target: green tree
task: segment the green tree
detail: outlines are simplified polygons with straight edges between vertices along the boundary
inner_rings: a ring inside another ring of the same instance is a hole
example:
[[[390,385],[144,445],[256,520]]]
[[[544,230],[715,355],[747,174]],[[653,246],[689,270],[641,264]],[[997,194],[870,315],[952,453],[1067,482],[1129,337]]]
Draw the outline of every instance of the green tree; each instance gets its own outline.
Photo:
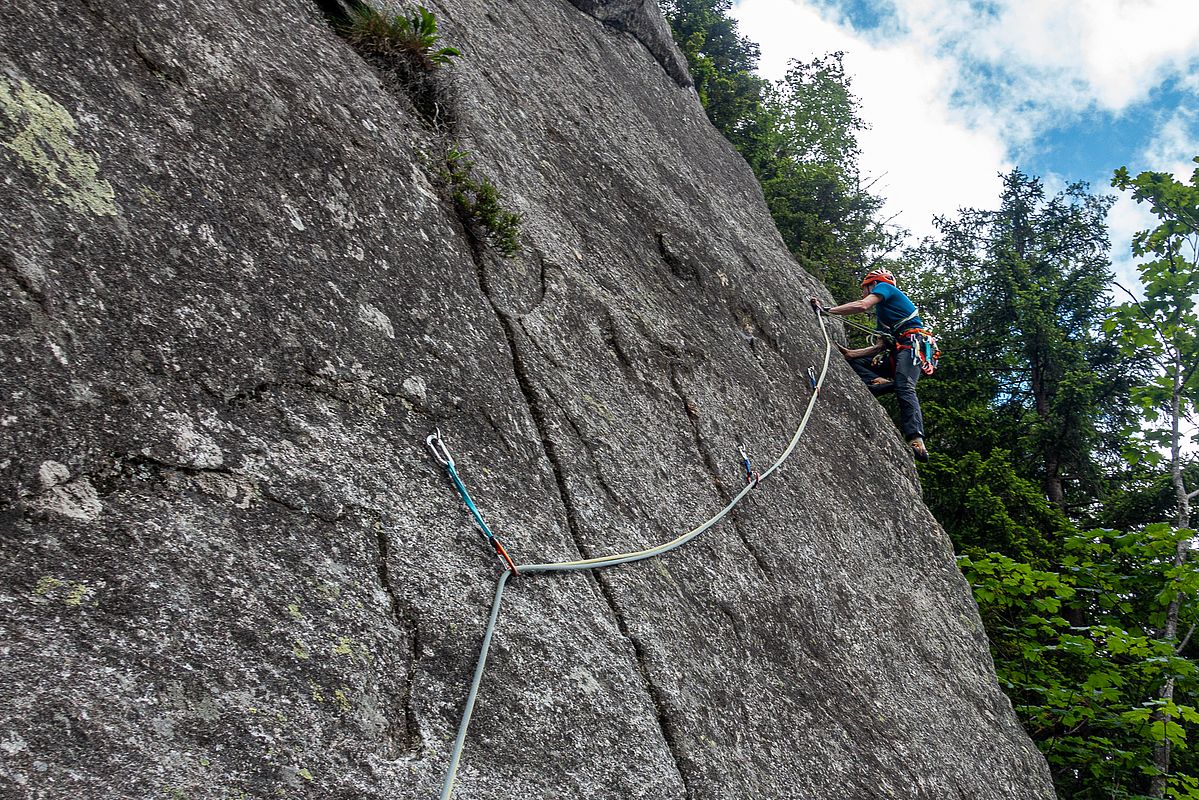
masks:
[[[1174,553],[1188,535],[1171,526],[1158,523],[1130,532],[1103,529],[1069,534],[1063,541],[1061,563],[1047,570],[996,553],[959,557],[959,562],[974,591],[990,638],[998,676],[1027,730],[1049,760],[1059,797],[1071,800],[1143,798],[1147,780],[1158,779],[1155,755],[1163,742],[1180,749],[1192,743],[1187,726],[1199,722],[1195,699],[1199,684],[1194,660],[1179,653],[1177,643],[1160,635],[1173,591],[1199,589],[1199,572],[1192,565],[1175,566]],[[1172,798],[1199,798],[1194,761],[1161,781]],[[1164,680],[1173,680],[1179,691],[1174,698],[1145,700]],[[1196,609],[1188,608],[1182,622],[1195,625]]]
[[[1138,457],[1134,462],[1112,475],[1112,484],[1095,516],[1096,523],[1104,527],[1127,529],[1153,521],[1173,519],[1178,509],[1178,497],[1169,463],[1153,464],[1146,460]],[[1192,459],[1183,468],[1183,481],[1186,486],[1199,486],[1199,464]],[[1140,434],[1140,430],[1130,433],[1135,436]]]
[[[1047,496],[1065,512],[1077,514],[1099,494],[1103,469],[1099,454],[1112,449],[1127,419],[1127,366],[1099,330],[1108,301],[1104,293],[1110,279],[1106,215],[1114,199],[1090,194],[1085,184],[1073,184],[1050,198],[1039,180],[1016,169],[1005,177],[998,211],[967,209],[956,219],[938,219],[941,237],[923,247],[931,278],[923,277],[924,284],[940,282],[940,291],[921,298],[939,305],[939,330],[946,352],[956,354],[952,364],[968,364],[979,387],[991,392],[992,425],[984,438],[1001,436],[1029,467],[1025,474],[1038,480]],[[974,433],[958,431],[956,435],[968,441]],[[965,424],[978,425],[977,417]]]
[[[1133,178],[1125,167],[1114,174],[1113,186],[1128,191],[1138,203],[1148,203],[1159,224],[1134,236],[1133,255],[1144,259],[1138,267],[1146,298],[1119,306],[1106,325],[1126,346],[1148,356],[1156,368],[1153,379],[1133,393],[1149,426],[1137,437],[1142,447],[1133,457],[1153,462],[1161,460],[1161,447],[1166,449],[1175,501],[1174,525],[1179,533],[1172,564],[1180,576],[1184,573],[1195,533],[1190,529],[1190,501],[1199,495],[1199,490],[1189,490],[1182,450],[1182,427],[1188,419],[1194,426],[1194,415],[1199,406],[1199,321],[1196,305],[1199,294],[1199,168],[1193,172],[1188,185],[1163,172],[1143,172]],[[1159,635],[1175,649],[1185,601],[1193,598],[1195,587],[1182,584],[1181,578],[1166,592],[1168,603]],[[1172,753],[1178,743],[1167,737],[1156,743],[1154,771],[1149,793],[1154,799],[1166,796]],[[1157,694],[1159,705],[1152,717],[1155,725],[1178,725],[1173,710],[1177,676],[1166,675]]]
[[[930,505],[955,539],[991,639],[997,672],[1027,730],[1048,757],[1061,798],[1199,798],[1199,756],[1192,744],[1199,719],[1199,684],[1194,633],[1199,622],[1199,567],[1188,557],[1196,536],[1188,524],[1199,466],[1183,457],[1181,423],[1199,407],[1199,317],[1199,170],[1188,187],[1159,172],[1132,177],[1121,170],[1113,182],[1153,208],[1161,224],[1133,240],[1147,297],[1119,306],[1103,323],[1106,339],[1092,336],[1100,307],[1086,296],[1063,299],[1058,279],[1033,281],[1044,246],[1034,238],[1020,248],[1021,231],[1052,231],[1051,246],[1071,225],[1040,225],[1044,200],[1035,193],[1007,198],[998,213],[1016,212],[998,228],[955,224],[937,244],[943,250],[920,275],[934,304],[965,319],[948,325],[947,332],[965,343],[1001,332],[1053,344],[1053,332],[1031,323],[1048,317],[1075,339],[1096,345],[1079,351],[1097,377],[1114,369],[1140,384],[1131,391],[1140,419],[1112,411],[1103,423],[1114,431],[1120,419],[1135,432],[1127,466],[1118,472],[1110,462],[1095,464],[1123,481],[1102,509],[1093,505],[1082,514],[1120,525],[1079,533],[1049,500],[1043,470],[1029,470],[994,448],[994,429],[1006,430],[1035,446],[1034,425],[1043,424],[1032,376],[1005,371],[1024,350],[1019,346],[978,361],[997,369],[992,377],[968,372],[962,397],[972,406],[948,421],[951,427],[987,423],[986,408],[996,411],[987,432],[963,432],[953,443],[979,451],[941,455],[922,470]],[[1060,381],[1062,354],[1048,346],[1043,373],[1046,384]],[[1021,288],[1049,287],[1045,306],[1019,295]],[[1017,296],[998,304],[980,295],[1006,292]],[[1105,445],[1102,435],[1089,441],[1092,456]],[[1068,276],[1078,254],[1058,263]],[[1064,324],[1073,320],[1086,322],[1079,330]],[[1088,497],[1081,481],[1074,497]]]
[[[785,242],[803,266],[821,278],[836,297],[855,298],[860,273],[896,248],[905,233],[892,227],[880,216],[884,200],[872,193],[860,174],[858,133],[867,128],[860,115],[860,103],[851,90],[851,81],[844,68],[843,53],[834,52],[807,62],[792,60],[784,79],[770,88],[764,98],[766,144],[757,163],[751,162],[762,184],[767,203]]]
[[[1059,509],[1047,503],[1036,485],[1020,477],[1008,451],[996,448],[985,457],[974,451],[957,458],[936,452],[921,471],[925,485],[936,485],[937,491],[926,493],[926,503],[937,519],[947,521],[946,528],[958,553],[977,557],[1000,554],[1042,569],[1052,568],[1058,563],[1064,539],[1073,532],[1073,527]]]
[[[792,61],[784,78],[775,84],[756,76],[760,48],[738,32],[736,20],[727,15],[733,0],[667,0],[662,6],[675,40],[685,55],[700,98],[710,120],[744,157],[761,183],[768,206],[786,244],[804,268],[823,280],[837,297],[856,295],[857,274],[894,250],[905,234],[881,218],[882,198],[874,195],[859,171],[857,134],[865,128],[840,52],[805,61]]]
[[[673,37],[685,56],[698,94],[708,116],[715,126],[751,164],[758,160],[763,143],[763,97],[770,83],[756,75],[760,51],[758,45],[739,33],[736,20],[727,15],[733,0],[665,0],[662,11],[671,27]]]

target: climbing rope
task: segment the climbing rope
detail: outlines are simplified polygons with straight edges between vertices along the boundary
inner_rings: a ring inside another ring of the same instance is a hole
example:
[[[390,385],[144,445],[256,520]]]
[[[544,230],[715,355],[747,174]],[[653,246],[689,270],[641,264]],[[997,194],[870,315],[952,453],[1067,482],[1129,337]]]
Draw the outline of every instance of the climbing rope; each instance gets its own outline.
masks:
[[[829,366],[832,342],[822,315],[816,314],[826,345],[822,368],[802,419],[784,451],[772,465],[747,484],[716,514],[695,528],[669,541],[647,549],[593,558],[526,565],[518,568],[502,553],[509,568],[499,577],[481,647],[439,799],[449,800],[453,791],[467,732],[485,669],[490,645],[498,620],[503,594],[509,577],[515,574],[524,575],[598,569],[641,561],[664,554],[685,544],[713,527],[732,511],[759,483],[781,467],[795,449],[807,426]],[[426,441],[438,461],[446,468],[467,505],[487,537],[498,544],[471,500],[437,431]],[[441,443],[440,453],[434,443]]]
[[[894,336],[887,332],[876,328],[872,328],[843,317],[842,321],[843,325],[850,327],[874,336],[889,340],[894,340]],[[818,306],[814,300],[812,304],[818,315],[822,320],[823,325],[823,316],[828,316],[828,307]]]

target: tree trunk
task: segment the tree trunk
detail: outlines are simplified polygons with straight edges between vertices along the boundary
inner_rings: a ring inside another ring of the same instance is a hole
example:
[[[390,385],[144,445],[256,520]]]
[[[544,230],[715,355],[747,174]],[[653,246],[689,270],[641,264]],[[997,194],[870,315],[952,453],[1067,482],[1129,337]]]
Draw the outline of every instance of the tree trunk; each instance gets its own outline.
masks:
[[[1044,488],[1047,498],[1061,510],[1066,513],[1063,481],[1060,475],[1060,464],[1056,458],[1046,460],[1046,474],[1044,482]]]
[[[1172,481],[1178,501],[1177,528],[1189,527],[1189,500],[1183,477],[1180,448],[1181,438],[1180,433],[1183,366],[1176,355],[1173,364],[1174,380],[1171,411],[1171,469]],[[1171,761],[1171,745],[1167,739],[1154,747],[1154,764],[1159,774],[1153,776],[1150,783],[1149,796],[1155,798],[1164,798]],[[1181,600],[1181,596],[1177,596],[1168,604],[1162,638],[1172,642],[1176,640]],[[1190,547],[1190,540],[1179,542],[1174,561],[1175,569],[1185,563]],[[1171,677],[1166,680],[1159,694],[1159,699],[1168,702],[1172,701],[1175,680]],[[1168,720],[1167,715],[1160,710],[1151,717],[1154,722]]]
[[[1063,481],[1060,474],[1061,464],[1055,453],[1046,453],[1044,467],[1043,489],[1047,498],[1065,513],[1066,509]],[[1050,411],[1050,400],[1043,367],[1034,353],[1031,366],[1030,380],[1036,413],[1043,420],[1048,419]]]

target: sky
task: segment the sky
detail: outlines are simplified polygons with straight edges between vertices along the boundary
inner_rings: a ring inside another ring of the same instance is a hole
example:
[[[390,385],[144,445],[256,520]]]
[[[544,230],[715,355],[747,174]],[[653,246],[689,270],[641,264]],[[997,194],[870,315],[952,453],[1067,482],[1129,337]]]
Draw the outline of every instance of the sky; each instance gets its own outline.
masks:
[[[1197,166],[1190,160],[1199,154],[1199,0],[735,0],[731,11],[742,35],[761,45],[760,73],[771,80],[783,77],[789,59],[807,60],[832,51],[845,51],[845,66],[869,129],[859,133],[861,171],[878,181],[872,190],[888,199],[886,214],[918,236],[931,233],[935,215],[952,215],[960,208],[996,208],[1000,189],[999,174],[1015,167],[1040,178],[1052,192],[1074,181],[1088,181],[1093,192],[1119,196],[1109,218],[1116,278],[1135,289],[1136,279],[1129,247],[1133,232],[1152,226],[1152,216],[1109,185],[1114,169],[1168,171],[1185,180]]]

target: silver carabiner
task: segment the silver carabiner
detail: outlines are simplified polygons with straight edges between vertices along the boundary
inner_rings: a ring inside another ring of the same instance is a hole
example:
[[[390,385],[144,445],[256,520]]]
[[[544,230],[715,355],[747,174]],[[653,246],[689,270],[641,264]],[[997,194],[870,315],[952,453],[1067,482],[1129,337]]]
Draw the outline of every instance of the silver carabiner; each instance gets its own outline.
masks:
[[[818,385],[818,381],[817,379],[815,370],[813,366],[809,366],[807,372],[810,384],[812,389],[816,389]]]
[[[441,435],[440,429],[436,428],[434,433],[430,434],[425,441],[426,445],[430,450],[435,460],[443,467],[454,467],[454,461],[448,450]]]

